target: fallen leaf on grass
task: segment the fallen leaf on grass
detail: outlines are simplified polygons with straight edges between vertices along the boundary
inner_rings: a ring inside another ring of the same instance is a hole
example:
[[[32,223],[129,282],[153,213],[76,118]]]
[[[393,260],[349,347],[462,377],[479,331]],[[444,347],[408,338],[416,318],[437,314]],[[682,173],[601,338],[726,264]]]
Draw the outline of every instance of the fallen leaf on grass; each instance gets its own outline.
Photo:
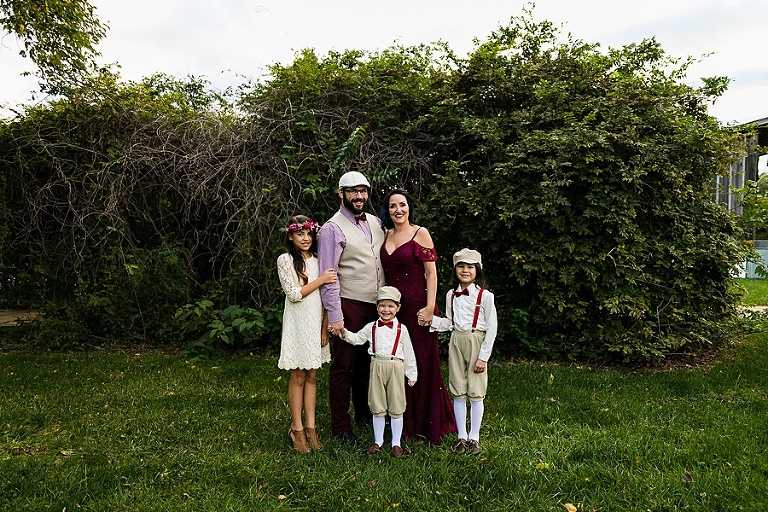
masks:
[[[578,511],[577,507],[570,503],[567,503],[563,505],[565,509],[569,512],[576,512]]]
[[[378,481],[377,480],[373,480],[369,482],[369,486],[370,488],[374,488],[378,485]]]
[[[483,465],[486,461],[487,463],[487,458],[481,458],[477,460],[477,465]]]
[[[282,495],[282,494],[278,496],[278,499],[282,500],[286,499],[286,495]]]
[[[692,476],[688,473],[684,473],[681,479],[683,483],[688,483],[692,482]]]

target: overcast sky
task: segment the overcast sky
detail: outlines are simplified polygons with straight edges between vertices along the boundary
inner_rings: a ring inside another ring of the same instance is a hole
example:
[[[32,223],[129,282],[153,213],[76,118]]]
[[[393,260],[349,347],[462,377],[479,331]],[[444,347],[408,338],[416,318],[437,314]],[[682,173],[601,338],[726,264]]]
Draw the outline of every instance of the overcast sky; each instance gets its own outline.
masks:
[[[493,29],[522,14],[525,1],[477,0],[471,1],[439,0],[239,0],[91,0],[100,19],[109,25],[107,36],[100,45],[101,63],[120,63],[122,76],[133,81],[160,71],[179,77],[188,75],[205,76],[219,89],[263,76],[270,62],[290,63],[297,50],[313,47],[320,56],[331,50],[342,51],[346,49],[379,50],[397,43],[405,46],[444,40],[462,57],[474,48],[474,38],[484,41]],[[607,50],[655,36],[667,53],[677,57],[712,55],[690,69],[688,82],[696,86],[699,77],[728,76],[733,82],[726,93],[709,111],[726,125],[768,118],[768,0],[537,0],[533,9],[535,21],[549,20],[585,42],[598,43]],[[6,35],[0,49],[0,106],[5,110],[19,103],[28,103],[36,87],[35,80],[18,77],[23,70],[33,70],[30,63],[18,56],[17,41]]]

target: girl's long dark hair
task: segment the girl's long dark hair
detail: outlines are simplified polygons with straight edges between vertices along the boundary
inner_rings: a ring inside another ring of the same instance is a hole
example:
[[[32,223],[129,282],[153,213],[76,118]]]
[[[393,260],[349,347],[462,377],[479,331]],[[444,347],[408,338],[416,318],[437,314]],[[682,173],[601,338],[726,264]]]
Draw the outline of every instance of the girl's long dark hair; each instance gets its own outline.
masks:
[[[485,288],[485,281],[483,271],[481,266],[475,263],[474,266],[476,270],[476,277],[474,282],[478,287]],[[451,280],[452,289],[456,290],[460,283],[460,282],[456,274],[456,266],[454,266],[452,275]]]
[[[307,284],[309,280],[304,259],[300,250],[298,249],[290,238],[293,233],[287,231],[284,240],[285,247],[287,251],[292,257],[294,268],[299,278],[301,286]],[[288,226],[295,224],[303,225],[304,223],[313,221],[309,217],[302,215],[297,215],[290,218],[288,222]],[[309,250],[313,256],[317,256],[317,245],[316,232],[310,229],[310,234],[312,238],[312,243]]]
[[[392,196],[398,194],[404,196],[408,205],[409,213],[409,224],[416,224],[415,207],[413,199],[405,190],[399,189],[394,189],[387,193],[383,200],[380,216],[382,223],[385,229],[393,229],[394,224],[389,215],[389,203]]]

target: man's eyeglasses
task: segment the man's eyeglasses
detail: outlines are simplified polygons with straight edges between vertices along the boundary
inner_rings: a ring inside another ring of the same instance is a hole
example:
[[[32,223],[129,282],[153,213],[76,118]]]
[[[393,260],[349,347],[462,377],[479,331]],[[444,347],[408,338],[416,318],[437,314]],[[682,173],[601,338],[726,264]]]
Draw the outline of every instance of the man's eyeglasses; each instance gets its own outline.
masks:
[[[351,195],[355,195],[364,196],[368,194],[368,190],[366,188],[354,189],[349,188],[345,188],[346,189],[343,189],[344,193]]]

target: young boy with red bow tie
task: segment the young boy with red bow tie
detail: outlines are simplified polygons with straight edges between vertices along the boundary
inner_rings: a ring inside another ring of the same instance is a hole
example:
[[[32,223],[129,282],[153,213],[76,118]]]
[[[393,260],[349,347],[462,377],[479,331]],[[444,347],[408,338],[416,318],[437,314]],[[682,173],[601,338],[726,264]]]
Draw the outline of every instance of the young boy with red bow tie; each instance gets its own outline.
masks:
[[[407,328],[397,320],[396,315],[400,308],[401,293],[393,286],[383,286],[378,290],[377,303],[378,320],[369,323],[356,333],[344,331],[341,336],[351,345],[363,345],[370,342],[368,353],[372,356],[370,371],[368,402],[373,418],[374,443],[368,448],[367,453],[372,455],[378,452],[383,445],[386,415],[390,415],[390,423],[392,434],[391,455],[396,458],[402,457],[404,452],[401,446],[401,438],[403,427],[403,414],[406,406],[405,389],[405,376],[412,387],[417,381],[418,374],[415,356]]]
[[[488,386],[487,366],[498,329],[497,315],[493,294],[484,288],[484,279],[480,252],[465,248],[453,254],[454,272],[452,278],[452,288],[446,294],[446,318],[432,317],[431,331],[451,331],[449,350],[449,390],[454,399],[454,410],[458,431],[458,441],[454,449],[457,453],[480,454],[479,433],[484,411],[484,400]],[[470,432],[466,430],[467,409],[466,402],[468,397],[470,402]]]

